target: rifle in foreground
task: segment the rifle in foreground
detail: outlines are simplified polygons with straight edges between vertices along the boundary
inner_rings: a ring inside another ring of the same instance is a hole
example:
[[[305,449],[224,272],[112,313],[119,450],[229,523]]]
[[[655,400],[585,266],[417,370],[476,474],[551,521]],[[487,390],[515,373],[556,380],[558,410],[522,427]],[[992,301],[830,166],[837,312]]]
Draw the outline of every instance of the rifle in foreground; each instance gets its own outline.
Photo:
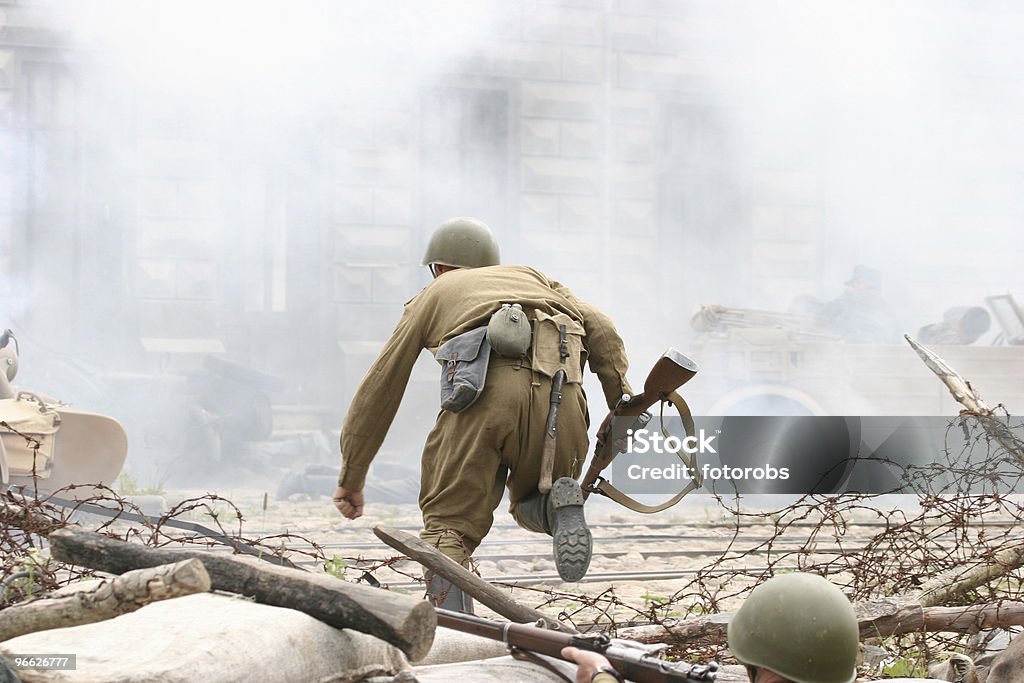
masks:
[[[646,378],[643,392],[632,396],[625,395],[599,429],[596,448],[588,469],[580,483],[585,497],[592,493],[601,493],[632,509],[641,512],[656,512],[671,506],[687,492],[701,483],[694,472],[691,487],[667,504],[658,506],[645,506],[620,493],[599,475],[609,465],[619,452],[629,430],[635,431],[644,427],[651,418],[651,414],[645,411],[659,401],[669,401],[676,407],[689,432],[693,429],[688,408],[676,390],[695,376],[698,371],[696,363],[675,349],[669,348],[655,364]]]
[[[492,621],[484,618],[438,608],[436,612],[438,625],[475,635],[505,642],[511,651],[531,652],[561,659],[561,650],[567,646],[601,653],[625,679],[639,683],[705,683],[716,680],[717,663],[688,665],[659,659],[641,650],[615,645],[606,634],[569,634],[522,624]]]

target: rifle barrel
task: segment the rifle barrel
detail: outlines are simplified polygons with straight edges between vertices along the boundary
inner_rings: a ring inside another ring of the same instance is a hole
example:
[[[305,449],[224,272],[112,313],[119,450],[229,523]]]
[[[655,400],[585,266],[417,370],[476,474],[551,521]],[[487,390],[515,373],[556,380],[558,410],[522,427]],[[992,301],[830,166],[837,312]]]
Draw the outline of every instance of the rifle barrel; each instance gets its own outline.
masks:
[[[693,683],[714,681],[715,665],[685,665],[653,658],[642,650],[614,645],[606,635],[587,635],[563,633],[529,625],[507,622],[501,623],[473,615],[436,608],[437,624],[441,626],[504,642],[510,646],[561,659],[561,649],[570,646],[601,653],[607,658],[614,668],[630,680],[640,683]]]
[[[440,608],[435,608],[438,626],[449,628],[496,640],[507,642],[506,628],[510,623],[501,623],[473,615]]]

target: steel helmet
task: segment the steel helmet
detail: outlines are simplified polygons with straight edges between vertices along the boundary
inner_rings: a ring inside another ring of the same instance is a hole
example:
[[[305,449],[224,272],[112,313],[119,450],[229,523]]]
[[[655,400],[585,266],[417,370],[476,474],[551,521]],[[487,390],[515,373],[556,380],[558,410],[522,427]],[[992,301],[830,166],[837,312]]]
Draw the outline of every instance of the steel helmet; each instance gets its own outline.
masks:
[[[458,267],[473,268],[500,264],[499,247],[489,227],[481,221],[467,217],[459,217],[447,220],[437,227],[429,240],[421,265],[439,264]]]
[[[851,604],[838,587],[820,576],[807,573],[789,573],[776,576],[754,589],[728,624],[728,644],[734,656],[744,664],[768,669],[796,683],[850,683],[855,679],[859,642],[858,622]]]

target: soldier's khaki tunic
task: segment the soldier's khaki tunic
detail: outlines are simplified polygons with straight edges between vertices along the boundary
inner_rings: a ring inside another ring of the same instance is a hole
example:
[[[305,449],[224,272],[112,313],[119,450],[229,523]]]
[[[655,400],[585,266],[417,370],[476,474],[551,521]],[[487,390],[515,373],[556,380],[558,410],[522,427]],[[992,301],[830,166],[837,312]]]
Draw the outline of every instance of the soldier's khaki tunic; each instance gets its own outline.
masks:
[[[610,408],[630,389],[625,379],[627,360],[623,344],[610,319],[596,308],[576,298],[568,289],[528,266],[501,266],[449,271],[437,278],[406,304],[402,318],[362,382],[346,416],[340,437],[343,462],[338,484],[353,490],[362,490],[369,465],[381,445],[397,411],[413,367],[422,348],[434,352],[444,341],[485,324],[502,303],[519,303],[531,318],[537,309],[549,314],[565,313],[583,325],[586,362],[599,377]],[[426,530],[420,535],[457,561],[462,561],[477,547],[489,529],[507,483],[513,517],[519,500],[537,489],[550,396],[550,379],[530,369],[530,361],[504,358],[492,353],[484,390],[474,404],[459,414],[441,411],[424,447],[419,502]],[[566,384],[560,409],[554,477],[579,476],[588,448],[586,399],[580,384]]]

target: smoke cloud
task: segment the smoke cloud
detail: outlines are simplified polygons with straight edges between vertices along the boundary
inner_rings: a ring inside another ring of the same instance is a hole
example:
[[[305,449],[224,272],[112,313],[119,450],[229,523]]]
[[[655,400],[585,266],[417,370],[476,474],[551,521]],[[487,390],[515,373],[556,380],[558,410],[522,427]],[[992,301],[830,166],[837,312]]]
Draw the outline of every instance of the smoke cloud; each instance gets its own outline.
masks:
[[[1024,216],[1024,15],[1011,4],[962,0],[822,2],[804,0],[697,3],[619,2],[234,2],[87,1],[60,6],[51,23],[71,36],[75,54],[66,68],[35,74],[24,120],[0,138],[0,167],[16,191],[0,200],[4,308],[27,342],[23,377],[85,407],[129,417],[133,453],[163,448],[150,419],[136,418],[139,396],[106,390],[132,373],[161,378],[146,401],[172,410],[181,396],[194,396],[206,353],[227,354],[252,370],[285,377],[272,399],[327,412],[326,422],[338,423],[360,377],[410,297],[429,280],[417,261],[431,227],[453,215],[476,215],[488,221],[501,241],[505,260],[538,266],[614,316],[632,354],[634,385],[667,345],[702,351],[688,318],[694,305],[711,303],[785,312],[799,295],[835,298],[858,263],[881,270],[884,293],[907,333],[938,320],[950,305],[982,305],[986,296],[1019,290]],[[432,360],[424,357],[385,450],[413,463],[436,410]],[[693,382],[704,410],[735,384],[714,361]],[[883,411],[874,395],[851,385],[845,411]],[[218,350],[216,340],[263,319],[260,336]],[[587,381],[595,416],[604,412],[596,382]],[[310,327],[297,329],[278,322],[287,311]],[[182,338],[200,346],[181,353]]]

